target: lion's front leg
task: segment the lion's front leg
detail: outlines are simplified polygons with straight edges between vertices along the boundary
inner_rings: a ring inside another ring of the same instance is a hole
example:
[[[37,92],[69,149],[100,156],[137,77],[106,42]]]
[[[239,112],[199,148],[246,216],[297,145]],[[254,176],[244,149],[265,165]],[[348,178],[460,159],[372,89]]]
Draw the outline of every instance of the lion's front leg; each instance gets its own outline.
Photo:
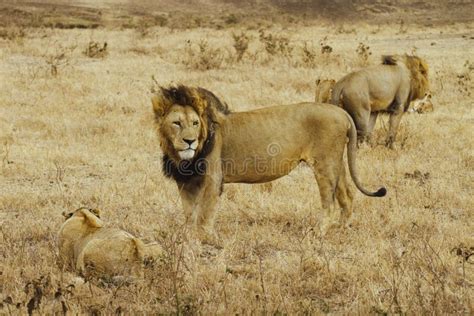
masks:
[[[196,230],[199,238],[202,242],[214,245],[218,245],[219,244],[217,235],[214,229],[214,221],[216,206],[220,193],[222,182],[222,174],[220,170],[220,167],[216,166],[217,170],[210,174],[206,175],[204,181],[202,189],[202,193],[200,196],[199,206],[196,210]]]
[[[202,183],[195,186],[183,185],[185,186],[179,186],[181,198],[185,216],[186,223],[190,229],[196,236],[200,240],[204,243],[211,244],[217,244],[218,239],[213,228],[213,221],[218,195],[214,190],[214,186],[208,179],[201,179]]]
[[[188,185],[178,185],[178,187],[184,212],[186,224],[193,226],[196,221],[196,213],[195,209],[197,205],[197,200],[199,192],[196,188]]]
[[[220,154],[220,147],[216,146],[213,151],[206,159],[206,169],[205,173],[194,179],[194,183],[188,182],[181,187],[181,197],[183,201],[183,205],[188,223],[192,224],[198,237],[202,242],[214,245],[218,245],[218,240],[217,235],[214,230],[214,218],[216,206],[221,190],[223,178]]]
[[[401,120],[402,116],[403,116],[403,112],[398,112],[390,114],[389,123],[389,127],[388,136],[386,142],[386,146],[390,148],[390,149],[394,149],[394,144],[395,140]]]

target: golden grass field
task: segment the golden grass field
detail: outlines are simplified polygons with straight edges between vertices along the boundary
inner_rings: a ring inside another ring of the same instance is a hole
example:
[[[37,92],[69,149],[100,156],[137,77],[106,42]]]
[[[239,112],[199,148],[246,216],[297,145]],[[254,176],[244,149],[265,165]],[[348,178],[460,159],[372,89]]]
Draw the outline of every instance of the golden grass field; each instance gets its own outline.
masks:
[[[152,314],[388,314],[472,314],[474,310],[474,211],[473,188],[474,166],[474,94],[474,21],[433,24],[388,22],[380,24],[307,19],[298,23],[229,23],[223,27],[103,27],[80,29],[3,25],[0,32],[0,314]],[[415,53],[429,62],[434,113],[404,115],[395,150],[383,147],[388,118],[379,119],[374,133],[378,145],[359,148],[357,162],[361,179],[369,189],[383,183],[389,191],[385,198],[369,198],[356,192],[352,227],[332,230],[323,237],[318,230],[321,214],[318,188],[309,167],[302,165],[288,176],[266,185],[227,184],[218,206],[215,226],[224,248],[218,249],[193,240],[185,225],[176,185],[161,173],[161,156],[150,103],[152,75],[159,84],[181,83],[210,89],[235,111],[314,100],[314,83],[317,78],[341,78],[344,73],[378,63],[382,54]],[[146,269],[146,278],[130,285],[113,284],[104,280],[83,281],[74,274],[60,270],[57,264],[57,233],[63,221],[61,213],[83,206],[101,208],[108,225],[122,228],[147,241],[157,240],[166,251],[161,261]],[[94,59],[83,54],[90,42],[107,43],[106,53]],[[331,46],[332,52],[321,52],[323,45]]]

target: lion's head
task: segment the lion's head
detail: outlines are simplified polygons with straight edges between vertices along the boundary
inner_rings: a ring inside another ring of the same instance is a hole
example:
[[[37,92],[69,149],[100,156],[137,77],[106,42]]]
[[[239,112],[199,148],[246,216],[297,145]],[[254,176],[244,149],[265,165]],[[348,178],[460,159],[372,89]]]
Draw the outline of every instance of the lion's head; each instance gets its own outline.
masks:
[[[316,81],[315,94],[315,102],[324,103],[330,103],[331,99],[332,90],[336,82],[334,79],[317,79]]]
[[[416,100],[424,97],[429,90],[428,70],[429,70],[427,63],[421,58],[417,56],[412,55],[404,55],[402,56],[397,55],[393,56],[382,56],[382,64],[392,65],[396,65],[400,61],[404,63],[409,70],[411,75],[410,90],[410,101]]]
[[[412,102],[412,106],[411,110],[408,111],[411,112],[415,112],[420,114],[432,112],[434,111],[434,107],[431,100],[432,96],[428,91],[423,99],[416,100]]]
[[[176,87],[165,88],[160,87],[152,99],[153,108],[160,138],[161,147],[164,153],[164,170],[166,175],[172,176],[177,180],[184,180],[183,177],[192,176],[205,170],[205,162],[200,158],[204,158],[212,151],[214,144],[215,130],[224,115],[229,113],[227,105],[223,103],[211,92],[202,88],[196,88],[180,85]]]

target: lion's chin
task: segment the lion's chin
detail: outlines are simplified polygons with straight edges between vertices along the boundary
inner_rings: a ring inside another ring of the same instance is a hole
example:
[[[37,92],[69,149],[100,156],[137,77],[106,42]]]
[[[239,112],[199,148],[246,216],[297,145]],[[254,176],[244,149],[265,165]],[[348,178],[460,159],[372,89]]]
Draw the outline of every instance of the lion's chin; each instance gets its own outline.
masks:
[[[178,152],[179,157],[183,160],[190,160],[194,157],[195,153],[195,150],[189,148],[185,150],[179,151]]]

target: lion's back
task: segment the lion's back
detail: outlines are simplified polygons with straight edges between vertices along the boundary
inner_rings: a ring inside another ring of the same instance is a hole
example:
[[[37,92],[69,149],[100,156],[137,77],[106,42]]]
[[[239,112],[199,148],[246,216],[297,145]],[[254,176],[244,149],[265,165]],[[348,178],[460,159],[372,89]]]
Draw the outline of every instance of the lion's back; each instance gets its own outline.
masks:
[[[140,265],[135,238],[130,234],[124,231],[117,229],[100,229],[97,234],[91,235],[88,241],[83,244],[79,257],[83,257],[84,263],[88,272],[111,275],[124,274],[128,274]]]

